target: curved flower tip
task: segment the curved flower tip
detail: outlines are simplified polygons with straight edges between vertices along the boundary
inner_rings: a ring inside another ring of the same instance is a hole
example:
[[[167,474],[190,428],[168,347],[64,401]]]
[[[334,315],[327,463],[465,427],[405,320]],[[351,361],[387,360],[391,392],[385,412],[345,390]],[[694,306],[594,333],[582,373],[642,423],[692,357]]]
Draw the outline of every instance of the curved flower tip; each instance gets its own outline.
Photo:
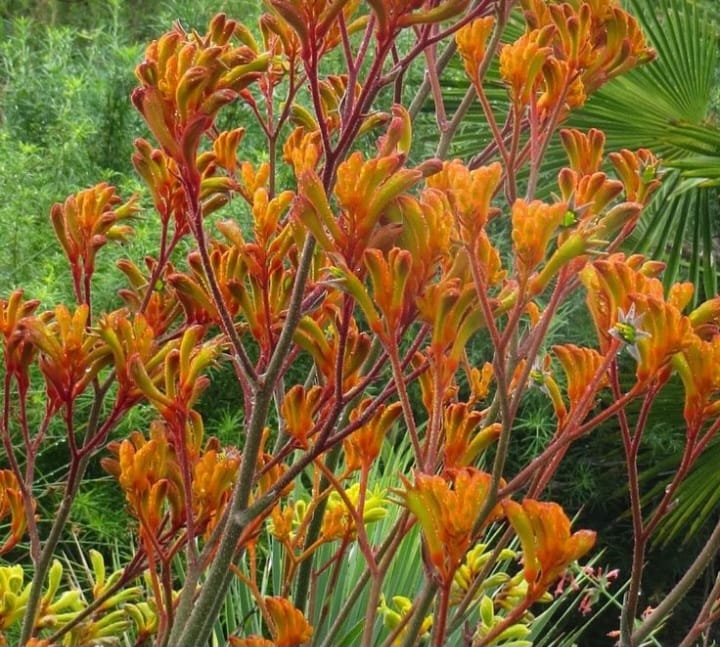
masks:
[[[564,203],[549,204],[536,200],[529,203],[519,198],[512,206],[512,237],[516,257],[521,270],[527,275],[539,265],[545,257],[551,240],[556,230],[562,223],[568,211],[568,205]]]
[[[312,637],[313,629],[300,610],[294,607],[289,600],[279,597],[271,597],[265,599],[267,610],[274,626],[272,630],[274,640],[271,644],[281,647],[291,647],[308,643]]]
[[[494,26],[495,20],[494,16],[488,16],[474,20],[466,25],[457,32],[455,37],[459,53],[462,58],[465,70],[471,82],[475,84],[481,83],[480,72],[486,53],[486,45]]]
[[[559,578],[570,564],[584,555],[593,547],[596,537],[596,532],[582,529],[570,535],[570,521],[559,504],[551,502],[542,502],[526,498],[521,504],[511,500],[501,502],[509,521],[520,539],[523,551],[524,575],[528,585],[528,596],[537,599]]]
[[[406,506],[418,520],[430,561],[446,584],[451,582],[454,574],[474,540],[473,530],[479,514],[490,493],[491,475],[471,467],[451,470],[452,483],[440,476],[416,473],[414,485],[405,480],[405,491],[400,492]],[[486,522],[494,521],[503,515],[498,504],[491,512]]]

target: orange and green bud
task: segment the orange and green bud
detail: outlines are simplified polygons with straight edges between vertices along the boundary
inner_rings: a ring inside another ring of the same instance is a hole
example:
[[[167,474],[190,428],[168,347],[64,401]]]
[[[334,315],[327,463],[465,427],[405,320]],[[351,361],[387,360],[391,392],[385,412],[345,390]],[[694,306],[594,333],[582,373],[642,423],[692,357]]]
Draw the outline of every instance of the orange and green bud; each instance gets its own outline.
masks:
[[[502,501],[503,509],[520,540],[522,549],[525,579],[528,585],[527,596],[534,600],[540,598],[551,585],[561,576],[569,565],[587,553],[594,546],[596,533],[588,530],[580,530],[571,535],[569,519],[558,504],[550,502],[542,502],[525,498],[521,504],[511,500]]]
[[[440,476],[416,473],[414,485],[403,478],[405,490],[400,492],[406,506],[418,520],[430,563],[445,586],[449,586],[456,571],[476,539],[473,531],[480,512],[490,492],[491,475],[469,467],[453,471],[451,482]],[[501,517],[501,509],[495,506],[485,523]]]
[[[482,83],[479,73],[486,56],[495,53],[486,51],[487,43],[495,25],[495,16],[487,16],[475,20],[467,24],[456,32],[455,38],[458,50],[463,62],[466,73],[471,82],[477,87]]]

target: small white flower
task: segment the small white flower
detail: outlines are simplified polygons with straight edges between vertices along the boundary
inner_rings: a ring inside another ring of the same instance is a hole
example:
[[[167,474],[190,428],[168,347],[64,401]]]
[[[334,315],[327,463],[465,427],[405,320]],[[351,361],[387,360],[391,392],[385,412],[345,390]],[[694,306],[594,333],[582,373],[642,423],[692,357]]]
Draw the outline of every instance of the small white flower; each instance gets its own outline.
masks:
[[[529,376],[531,385],[539,388],[548,395],[550,394],[545,381],[547,376],[553,374],[543,366],[543,362],[539,356],[534,359]]]
[[[650,333],[639,328],[645,313],[636,314],[635,309],[635,304],[633,303],[626,313],[622,308],[618,308],[618,321],[608,332],[611,336],[621,342],[635,360],[639,361],[639,355],[637,343],[640,339],[652,337]]]

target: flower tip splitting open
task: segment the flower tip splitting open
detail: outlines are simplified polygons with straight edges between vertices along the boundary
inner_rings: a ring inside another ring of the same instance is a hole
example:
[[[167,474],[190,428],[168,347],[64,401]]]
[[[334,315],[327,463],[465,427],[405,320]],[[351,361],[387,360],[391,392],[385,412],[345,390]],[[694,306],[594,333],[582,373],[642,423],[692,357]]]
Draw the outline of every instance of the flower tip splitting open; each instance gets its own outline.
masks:
[[[621,342],[622,346],[626,348],[630,354],[636,361],[640,360],[637,344],[640,339],[652,337],[650,333],[639,328],[645,313],[636,314],[634,302],[626,313],[622,308],[618,308],[618,320],[615,324],[608,332],[611,336]]]

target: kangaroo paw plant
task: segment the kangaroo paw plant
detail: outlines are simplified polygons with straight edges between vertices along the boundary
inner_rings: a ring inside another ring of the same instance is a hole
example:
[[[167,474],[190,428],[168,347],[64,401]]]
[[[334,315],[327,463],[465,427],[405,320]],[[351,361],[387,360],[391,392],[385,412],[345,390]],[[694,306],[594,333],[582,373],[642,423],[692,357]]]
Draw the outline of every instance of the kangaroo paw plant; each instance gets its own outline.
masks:
[[[676,489],[720,428],[720,297],[687,311],[693,292],[687,283],[663,291],[660,263],[621,250],[662,178],[660,163],[649,150],[605,152],[603,132],[562,129],[565,121],[599,86],[654,57],[635,21],[615,0],[269,0],[257,26],[216,15],[204,32],[175,27],[147,46],[131,99],[147,126],[148,137],[136,140],[133,162],[146,191],[125,201],[108,183],[82,190],[52,208],[51,224],[68,261],[75,302],[48,306],[16,290],[0,300],[3,358],[0,493],[0,550],[9,561],[0,567],[0,643],[27,645],[530,645],[541,638],[537,623],[564,587],[557,585],[596,544],[593,529],[572,531],[568,513],[545,493],[570,446],[610,419],[616,421],[617,442],[625,451],[635,547],[618,630],[621,645],[643,645],[708,566],[720,544],[719,525],[681,582],[647,615],[641,593],[648,541],[674,502]],[[64,567],[64,542],[79,489],[100,463],[124,494],[129,536],[110,575],[101,552],[86,549],[87,574]],[[675,375],[685,387],[686,450],[662,498],[649,505],[638,478],[639,451],[652,402]],[[160,242],[145,259],[119,261],[117,309],[100,312],[92,295],[107,242],[128,240],[137,217],[156,222]],[[530,389],[540,389],[554,415],[554,435],[522,465],[512,458],[519,412]],[[203,394],[218,374],[234,376],[238,425],[228,446],[204,431]],[[548,340],[563,303],[582,290],[598,342],[582,347],[580,339]],[[451,159],[452,141],[475,100],[485,112],[490,138],[479,138],[473,158]],[[50,437],[61,440],[60,497],[50,497],[38,474],[37,461]],[[469,80],[466,100],[451,111],[443,100],[442,75],[450,58],[459,57]],[[436,117],[437,149],[413,144],[413,126],[422,107]],[[718,618],[716,584],[684,644],[689,645]],[[547,151],[563,151],[569,161],[556,178],[542,174]],[[492,85],[506,89],[504,101],[489,100]]]

